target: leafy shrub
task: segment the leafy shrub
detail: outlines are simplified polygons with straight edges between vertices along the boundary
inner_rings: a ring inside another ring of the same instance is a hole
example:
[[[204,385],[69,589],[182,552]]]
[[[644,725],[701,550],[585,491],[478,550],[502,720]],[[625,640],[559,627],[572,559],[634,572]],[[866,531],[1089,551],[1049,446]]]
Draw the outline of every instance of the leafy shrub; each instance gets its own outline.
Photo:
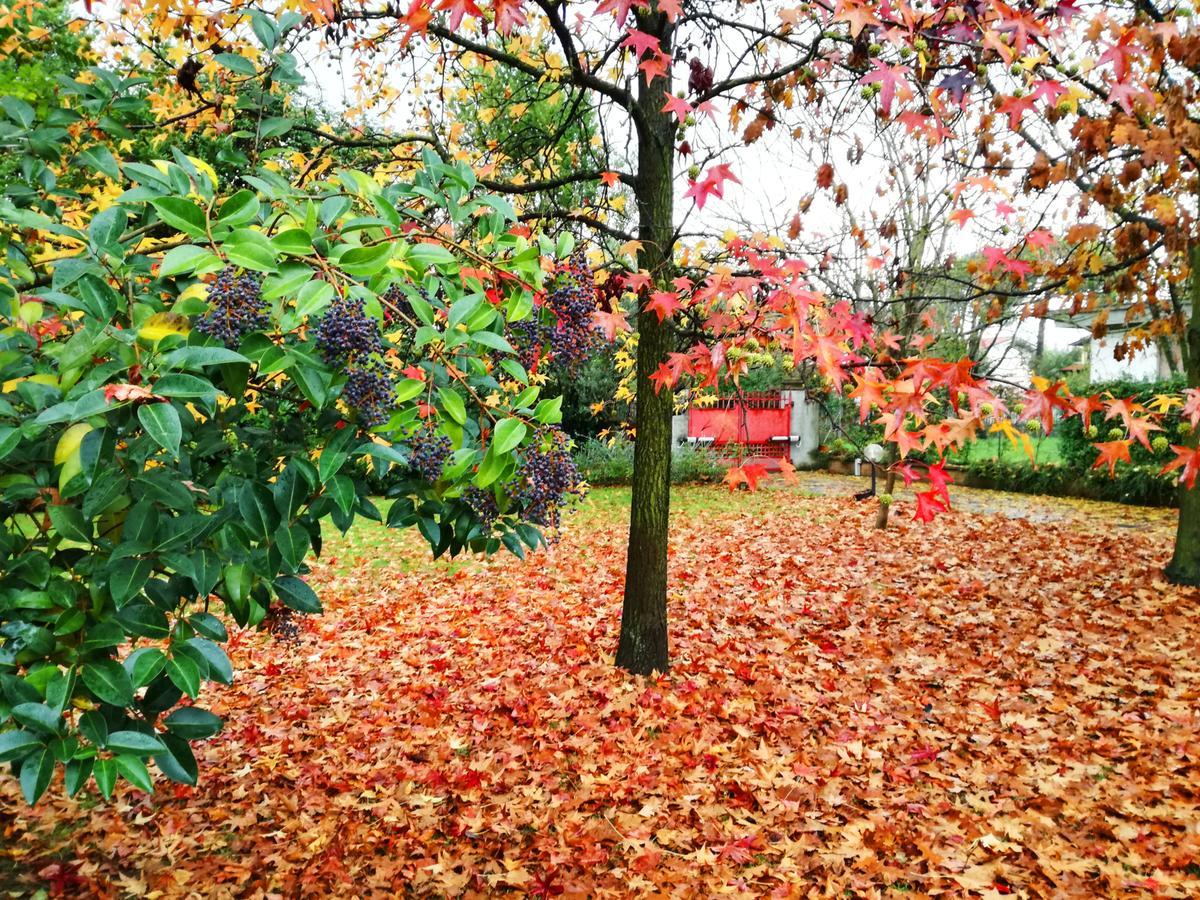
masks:
[[[1178,486],[1174,477],[1159,475],[1161,465],[1127,465],[1117,467],[1115,476],[1110,477],[1106,470],[1081,470],[1071,466],[1051,464],[1035,466],[986,460],[969,464],[965,468],[965,478],[958,479],[973,486],[1020,493],[1075,497],[1137,505],[1160,506],[1175,506],[1178,502]]]
[[[633,454],[634,450],[632,442],[622,439],[611,442],[607,442],[595,439],[586,439],[575,452],[575,461],[585,481],[592,485],[606,485],[627,484],[631,481],[633,472]]]
[[[633,443],[625,439],[619,439],[609,442],[591,439],[583,442],[575,452],[576,464],[587,483],[598,486],[630,484],[632,478],[634,452]],[[673,450],[671,476],[673,483],[709,483],[722,481],[727,470],[709,448],[685,444],[677,447]]]
[[[1126,437],[1125,430],[1119,419],[1105,421],[1102,413],[1092,416],[1093,437],[1088,435],[1079,416],[1067,419],[1056,425],[1053,434],[1060,437],[1060,453],[1065,465],[1079,471],[1090,469],[1098,454],[1092,442],[1098,440],[1114,440]],[[1113,397],[1120,399],[1132,397],[1144,405],[1150,403],[1155,396],[1163,394],[1179,394],[1187,385],[1181,377],[1155,382],[1124,380],[1093,384],[1086,390],[1093,394],[1111,393]],[[1148,450],[1136,442],[1129,448],[1134,465],[1161,466],[1172,456],[1169,448]],[[1161,424],[1170,443],[1179,443],[1182,437],[1179,429],[1181,420],[1177,410],[1164,416]],[[1152,436],[1160,434],[1153,431]]]
[[[722,481],[728,469],[720,463],[715,455],[709,448],[699,445],[682,444],[674,449],[672,460],[671,477],[673,483],[710,483]]]
[[[557,511],[545,485],[571,489],[574,467],[561,451],[560,400],[541,397],[504,335],[510,323],[531,315],[543,254],[571,249],[535,243],[509,232],[515,216],[504,199],[476,195],[472,170],[428,155],[413,183],[385,184],[355,170],[296,187],[268,168],[245,174],[246,188],[224,195],[210,168],[178,152],[158,165],[122,163],[85,128],[67,129],[84,118],[120,136],[123,101],[142,86],[101,71],[88,81],[63,84],[73,107],[40,112],[15,97],[0,104],[0,143],[19,157],[23,183],[10,184],[0,204],[0,655],[0,762],[11,762],[28,802],[36,802],[61,764],[71,795],[91,781],[108,797],[119,777],[151,791],[150,759],[172,780],[194,784],[199,772],[189,742],[216,734],[221,719],[181,698],[197,699],[204,681],[230,682],[226,620],[255,627],[280,608],[319,612],[319,600],[304,579],[309,551],[320,552],[324,521],[345,531],[357,516],[381,518],[351,466],[365,457],[402,469],[386,524],[417,528],[436,553],[534,548]],[[76,192],[57,188],[52,164],[127,187],[116,203],[94,214],[81,207]]]

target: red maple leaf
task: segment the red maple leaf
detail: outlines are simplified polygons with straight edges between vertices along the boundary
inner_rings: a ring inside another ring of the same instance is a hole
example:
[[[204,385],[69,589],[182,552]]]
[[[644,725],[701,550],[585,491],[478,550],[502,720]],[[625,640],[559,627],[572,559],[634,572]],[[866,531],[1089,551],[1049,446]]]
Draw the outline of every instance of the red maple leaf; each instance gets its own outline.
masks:
[[[1045,379],[1035,378],[1035,386],[1025,393],[1025,405],[1018,421],[1026,421],[1039,418],[1046,434],[1050,434],[1053,428],[1055,409],[1066,411],[1070,409],[1070,397],[1060,396],[1059,391],[1065,388],[1065,383],[1061,381],[1051,383]]]
[[[1190,388],[1185,391],[1185,395],[1186,401],[1181,414],[1186,417],[1194,429],[1200,424],[1200,388]]]
[[[688,115],[692,112],[693,108],[687,100],[665,92],[664,95],[667,99],[661,111],[670,112],[675,115],[679,123],[684,123]]]
[[[655,312],[660,322],[672,317],[675,312],[682,307],[677,293],[662,291],[657,291],[651,294],[651,299],[645,304],[645,310]]]
[[[740,183],[739,179],[734,175],[727,164],[720,164],[708,170],[699,181],[690,181],[688,190],[684,192],[685,197],[695,198],[697,207],[701,209],[711,195],[723,199],[724,183],[731,180],[736,183]]]
[[[1200,475],[1200,449],[1177,445],[1171,445],[1171,449],[1176,453],[1176,458],[1170,462],[1161,470],[1160,475],[1178,469],[1182,469],[1179,482],[1186,485],[1189,489],[1193,489],[1198,475]]]
[[[482,12],[473,0],[443,0],[435,7],[440,11],[450,12],[447,22],[447,26],[450,31],[457,32],[465,15],[477,19],[483,19]]]
[[[966,208],[960,208],[951,213],[948,218],[952,222],[959,225],[960,229],[964,227],[968,221],[976,216],[976,213]]]
[[[626,332],[631,330],[629,322],[620,311],[604,311],[598,310],[592,313],[593,324],[610,342],[614,341],[618,331]]]
[[[1103,406],[1096,396],[1085,396],[1083,397],[1076,397],[1071,400],[1070,404],[1075,413],[1079,415],[1083,421],[1083,427],[1085,430],[1091,427],[1091,417],[1093,413],[1103,411]]]
[[[890,66],[876,58],[873,70],[860,78],[859,83],[864,84],[879,83],[881,108],[884,116],[889,116],[893,101],[898,95],[902,101],[910,99],[914,95],[906,77],[912,71],[910,67],[900,65]]]
[[[661,52],[661,43],[659,38],[636,29],[631,29],[621,46],[627,48],[633,49],[639,58],[653,52]]]
[[[676,373],[668,363],[665,362],[660,364],[657,370],[650,377],[650,381],[655,385],[655,393],[658,394],[663,387],[671,388],[677,379]]]
[[[940,458],[936,464],[928,466],[926,476],[931,486],[932,491],[943,497],[948,508],[950,501],[947,485],[953,482],[953,477],[945,471],[946,458]]]
[[[1115,467],[1118,462],[1131,463],[1130,447],[1134,441],[1126,439],[1107,442],[1099,442],[1094,444],[1099,454],[1092,467],[1094,469],[1106,464],[1108,465],[1110,476],[1115,475]]]
[[[936,492],[932,491],[915,493],[916,509],[914,513],[914,519],[918,521],[931,522],[937,513],[947,511],[947,506],[942,501]]]

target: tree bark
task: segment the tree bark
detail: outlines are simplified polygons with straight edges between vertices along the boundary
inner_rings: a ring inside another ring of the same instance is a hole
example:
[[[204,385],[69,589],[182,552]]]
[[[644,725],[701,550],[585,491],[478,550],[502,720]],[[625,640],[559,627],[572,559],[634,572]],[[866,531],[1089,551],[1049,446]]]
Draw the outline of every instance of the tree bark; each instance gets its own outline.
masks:
[[[670,662],[667,623],[667,556],[673,398],[669,388],[657,393],[651,377],[672,349],[673,330],[669,321],[660,323],[656,314],[642,310],[637,315],[638,339],[636,371],[636,426],[628,556],[617,665],[637,675],[666,671]],[[656,286],[668,286],[673,258],[673,184],[675,123],[671,113],[663,111],[664,92],[671,92],[671,78],[659,78],[649,85],[639,76],[637,104],[638,162],[635,189],[639,219],[639,266],[650,273]],[[670,53],[671,26],[654,5],[651,12],[638,14],[639,30],[662,37],[664,52]]]
[[[1180,511],[1173,557],[1165,571],[1168,580],[1175,584],[1200,586],[1200,482],[1195,488],[1189,489],[1184,485],[1180,485]],[[1190,250],[1189,297],[1188,324],[1185,341],[1187,380],[1188,387],[1200,388],[1200,318],[1197,314],[1200,309],[1200,244]],[[1200,430],[1194,429],[1186,441],[1187,446],[1196,447],[1200,442]]]

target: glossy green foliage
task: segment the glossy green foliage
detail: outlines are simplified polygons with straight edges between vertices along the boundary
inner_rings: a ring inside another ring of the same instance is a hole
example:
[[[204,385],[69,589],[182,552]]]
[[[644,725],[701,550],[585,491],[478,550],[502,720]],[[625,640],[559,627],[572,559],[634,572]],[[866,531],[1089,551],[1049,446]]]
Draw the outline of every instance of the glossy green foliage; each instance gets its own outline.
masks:
[[[199,769],[189,744],[218,732],[220,719],[194,704],[209,681],[228,683],[235,675],[222,646],[231,627],[253,627],[282,607],[315,614],[321,603],[305,580],[308,559],[321,548],[323,522],[344,530],[359,516],[380,518],[360,476],[368,459],[372,470],[398,467],[386,524],[419,529],[436,553],[535,548],[542,538],[507,491],[522,458],[560,418],[559,402],[539,395],[506,339],[508,323],[530,315],[549,246],[512,233],[513,213],[504,200],[479,193],[472,171],[428,155],[412,182],[382,184],[364,172],[344,171],[298,188],[278,168],[244,173],[238,185],[219,184],[209,166],[177,151],[156,163],[118,160],[110,149],[123,133],[122,111],[140,109],[139,84],[96,70],[85,81],[64,83],[64,107],[40,110],[13,96],[0,103],[0,141],[18,155],[20,176],[0,196],[0,762],[10,763],[28,800],[35,803],[61,765],[70,794],[90,784],[109,797],[119,777],[150,791],[150,762],[172,780],[194,784]],[[348,361],[320,345],[322,323],[335,302],[360,307],[379,346]],[[252,326],[218,334],[218,275],[253,287]],[[413,442],[433,438],[449,446],[443,466],[430,476],[408,465]],[[116,181],[124,193],[98,210],[74,190],[91,177]],[[382,379],[368,418],[347,384],[366,365]],[[60,188],[59,174],[70,170],[72,189]]]

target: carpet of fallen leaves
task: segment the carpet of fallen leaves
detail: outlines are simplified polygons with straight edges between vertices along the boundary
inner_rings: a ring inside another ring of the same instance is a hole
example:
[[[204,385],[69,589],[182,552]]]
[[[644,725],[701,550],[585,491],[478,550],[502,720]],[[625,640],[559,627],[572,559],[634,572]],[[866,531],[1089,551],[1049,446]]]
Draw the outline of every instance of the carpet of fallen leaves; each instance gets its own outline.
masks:
[[[67,896],[484,896],[508,892],[536,896],[1200,896],[1200,594],[1162,583],[1175,514],[1075,502],[1038,521],[982,512],[956,512],[920,526],[902,501],[886,534],[871,529],[874,506],[788,488],[732,496],[715,487],[679,491],[672,536],[672,671],[651,682],[613,670],[623,571],[626,491],[596,490],[557,546],[523,564],[511,557],[429,564],[411,537],[364,526],[330,545],[313,575],[327,612],[303,621],[294,644],[254,631],[234,637],[235,686],[211,686],[205,699],[229,719],[223,734],[200,746],[201,784],[144,795],[126,786],[112,805],[66,801],[57,784],[33,812],[24,809],[10,778],[0,786],[0,883]]]

